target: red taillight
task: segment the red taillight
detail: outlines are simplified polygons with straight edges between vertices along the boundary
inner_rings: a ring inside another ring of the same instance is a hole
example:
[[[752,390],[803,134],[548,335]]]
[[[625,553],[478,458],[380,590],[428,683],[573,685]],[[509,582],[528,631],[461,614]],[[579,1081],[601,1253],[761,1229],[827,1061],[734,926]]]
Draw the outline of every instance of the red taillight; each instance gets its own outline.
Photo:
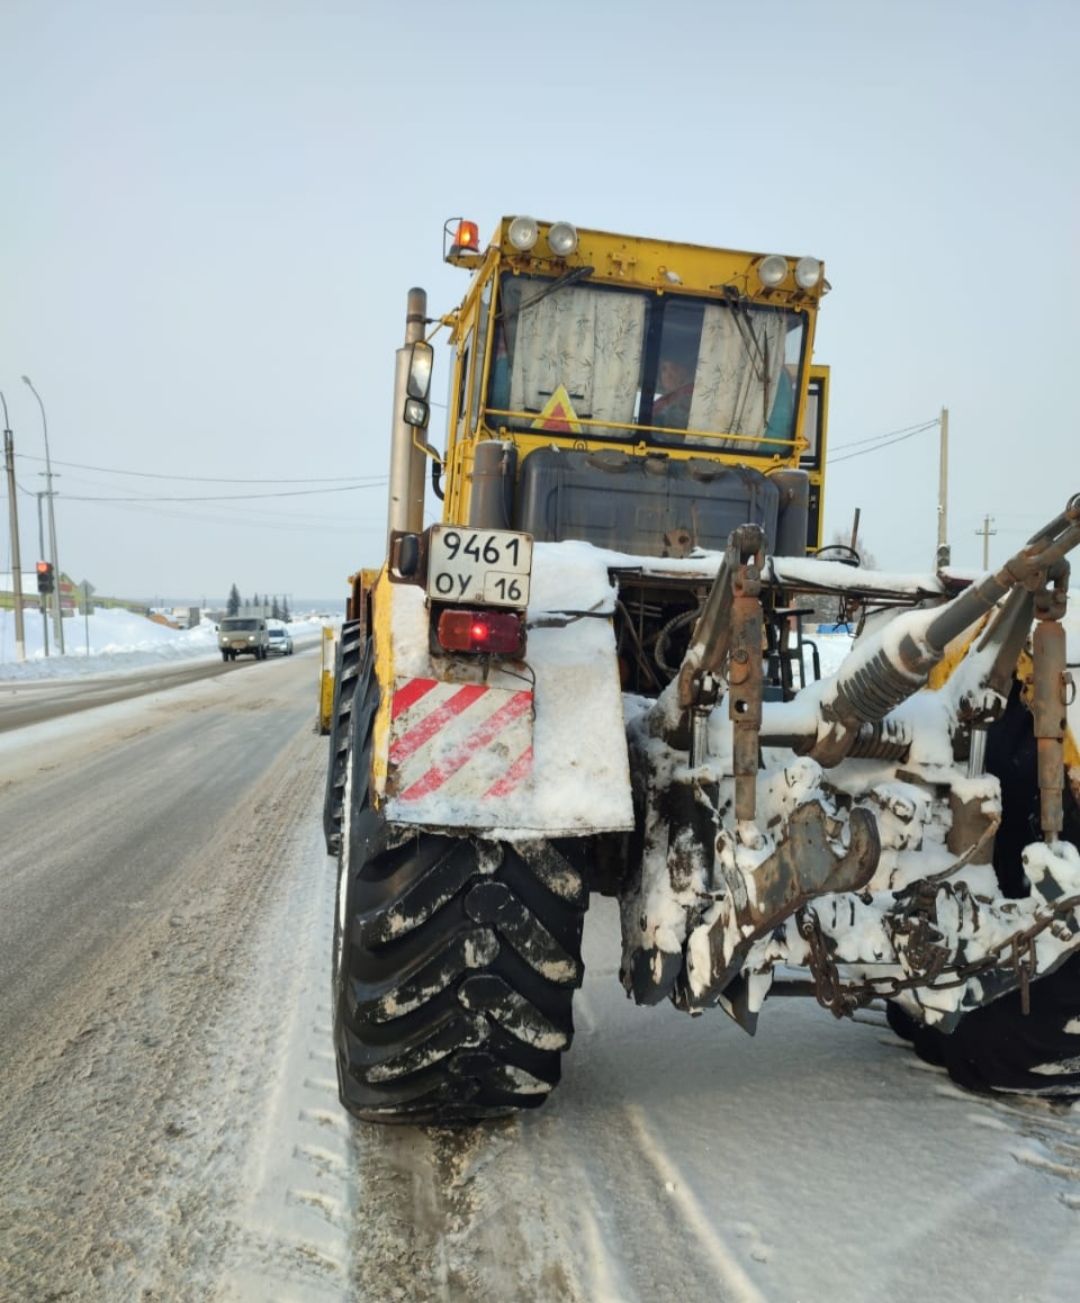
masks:
[[[448,651],[510,655],[519,656],[524,649],[524,627],[521,617],[515,613],[459,610],[445,610],[440,613],[437,629],[437,638],[441,647]]]

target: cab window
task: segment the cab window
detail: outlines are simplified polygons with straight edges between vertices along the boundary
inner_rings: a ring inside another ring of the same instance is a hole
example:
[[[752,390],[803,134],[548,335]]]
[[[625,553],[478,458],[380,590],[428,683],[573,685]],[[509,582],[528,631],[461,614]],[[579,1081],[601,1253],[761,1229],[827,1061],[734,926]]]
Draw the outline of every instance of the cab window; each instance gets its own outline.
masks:
[[[784,309],[655,294],[508,274],[501,282],[488,393],[488,424],[515,429],[549,429],[624,440],[631,434],[655,443],[689,442],[697,446],[770,455],[784,452],[793,439],[797,394],[807,335],[805,314]]]

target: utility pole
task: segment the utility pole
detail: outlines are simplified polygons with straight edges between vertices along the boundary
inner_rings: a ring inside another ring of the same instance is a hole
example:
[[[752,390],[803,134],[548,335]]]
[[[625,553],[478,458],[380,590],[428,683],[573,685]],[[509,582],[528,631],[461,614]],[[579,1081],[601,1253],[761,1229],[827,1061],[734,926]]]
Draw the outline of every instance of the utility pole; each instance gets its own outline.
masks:
[[[993,523],[993,518],[989,515],[985,515],[983,529],[975,531],[976,536],[982,536],[983,540],[983,570],[987,572],[990,568],[989,555],[989,541],[990,537],[996,535],[997,531],[991,527]]]
[[[5,465],[8,491],[11,544],[12,582],[15,608],[15,635],[16,657],[19,662],[24,662],[26,658],[21,573],[21,561],[17,513],[17,491],[14,472],[13,435],[9,426],[8,411],[4,395],[0,391],[0,402],[3,408]]]
[[[938,534],[937,539],[937,568],[947,567],[951,559],[951,550],[948,543],[948,409],[943,407],[941,411],[939,426],[940,441],[939,450]]]
[[[45,555],[42,505],[42,498],[48,495],[43,491],[36,492],[37,504],[38,526],[39,538],[39,557],[44,561]],[[42,619],[44,656],[48,659],[49,653],[48,617],[45,595],[40,595],[39,602]]]
[[[56,643],[61,656],[65,651],[62,615],[61,590],[61,573],[59,565],[55,525],[53,479],[49,449],[47,429],[47,420],[43,402],[29,377],[23,374],[22,380],[30,389],[38,403],[42,418],[46,460],[47,495],[49,500],[49,519],[50,555],[54,576],[53,610],[54,614]]]

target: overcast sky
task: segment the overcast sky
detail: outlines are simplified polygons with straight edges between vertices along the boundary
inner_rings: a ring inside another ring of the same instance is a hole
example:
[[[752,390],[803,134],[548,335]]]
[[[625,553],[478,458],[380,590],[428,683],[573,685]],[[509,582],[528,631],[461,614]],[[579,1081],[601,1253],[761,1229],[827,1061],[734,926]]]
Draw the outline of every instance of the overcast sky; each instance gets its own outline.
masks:
[[[951,536],[956,564],[977,564],[983,513],[995,516],[991,556],[1000,560],[1080,487],[1076,404],[1080,102],[1080,4],[989,0],[783,3],[602,0],[544,3],[182,0],[5,0],[0,15],[5,70],[0,85],[0,378],[15,433],[19,483],[31,494],[42,487],[40,412],[19,376],[29,373],[45,402],[58,491],[56,514],[62,568],[112,595],[222,596],[234,580],[244,591],[337,595],[351,570],[382,561],[394,348],[401,342],[406,288],[424,284],[432,313],[448,310],[465,288],[465,274],[441,264],[442,221],[464,213],[488,235],[502,213],[525,212],[602,229],[823,258],[833,290],[823,306],[816,355],[833,366],[833,448],[951,412]],[[926,569],[936,538],[937,433],[932,429],[894,446],[833,465],[827,487],[827,528],[845,528],[860,505],[865,536],[882,566]],[[34,497],[19,494],[24,560],[37,558]],[[325,490],[340,491],[237,501],[101,501]],[[5,510],[0,570],[10,556]]]

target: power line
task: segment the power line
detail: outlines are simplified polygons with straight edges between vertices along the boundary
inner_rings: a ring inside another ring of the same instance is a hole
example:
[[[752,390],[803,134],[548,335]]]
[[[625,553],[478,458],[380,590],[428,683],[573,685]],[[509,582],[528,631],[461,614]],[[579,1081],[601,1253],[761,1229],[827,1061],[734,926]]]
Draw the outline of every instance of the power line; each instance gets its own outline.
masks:
[[[833,451],[839,451],[885,440],[894,438],[902,435],[918,433],[928,428],[940,424],[940,418],[934,418],[916,425],[905,427],[878,435],[834,445]]]
[[[863,448],[858,451],[849,453],[840,457],[827,457],[826,464],[838,464],[847,460],[877,452],[907,440],[927,430],[937,427],[939,423],[935,420],[883,443],[879,443],[874,446]]]
[[[65,501],[125,503],[234,501],[242,500],[306,496],[351,491],[381,486],[388,483],[387,476],[365,482],[345,485],[338,488],[324,489],[291,490],[268,493],[189,496],[161,496],[143,495],[132,497],[77,495],[63,495]]]
[[[315,527],[320,534],[335,533],[352,535],[369,532],[385,531],[385,523],[366,523],[362,521],[346,521],[338,517],[307,518],[284,515],[269,519],[241,515],[235,510],[226,515],[184,507],[174,508],[152,504],[145,504],[141,501],[114,504],[114,509],[119,512],[152,513],[156,521],[165,518],[186,522],[198,522],[232,528],[257,529],[261,532],[301,532],[310,536]]]
[[[926,429],[940,424],[940,418],[933,419],[866,438],[833,445],[833,451],[840,451],[892,439],[899,436],[921,432]]]
[[[206,483],[263,484],[316,484],[349,482],[356,477],[348,476],[309,478],[240,478],[181,475],[136,471],[102,467],[53,459],[53,464],[78,469],[136,477]],[[15,456],[20,459],[42,462],[46,459],[23,453],[19,453]]]
[[[165,499],[149,495],[123,499],[93,495],[64,495],[64,501],[108,502],[118,510],[152,511],[155,516],[186,520],[280,530],[310,531],[315,526],[322,532],[355,532],[359,527],[355,515],[299,512],[287,512],[276,509],[246,509],[242,507],[231,507],[228,514],[212,514],[189,507],[186,499],[180,499],[175,509],[160,505]],[[18,490],[28,497],[39,497],[38,493],[17,483]],[[71,483],[85,483],[97,486],[97,481],[71,477]],[[215,500],[198,498],[193,501]]]
[[[217,514],[212,516],[198,510],[199,504],[180,503],[172,510],[156,501],[152,495],[148,494],[127,504],[121,503],[114,504],[117,510],[130,509],[138,510],[143,502],[147,509],[161,515],[184,519],[214,520],[247,523],[267,522],[274,525],[284,522],[298,526],[326,528],[337,524],[354,526],[357,518],[355,509],[348,509],[340,513],[329,512],[323,504],[315,504],[316,511],[295,510],[295,504],[274,503],[268,507],[249,507],[231,502],[222,505]],[[67,478],[68,485],[88,486],[92,490],[104,489],[113,490],[115,486],[92,476],[76,476],[68,473]],[[70,488],[72,495],[77,490]]]

